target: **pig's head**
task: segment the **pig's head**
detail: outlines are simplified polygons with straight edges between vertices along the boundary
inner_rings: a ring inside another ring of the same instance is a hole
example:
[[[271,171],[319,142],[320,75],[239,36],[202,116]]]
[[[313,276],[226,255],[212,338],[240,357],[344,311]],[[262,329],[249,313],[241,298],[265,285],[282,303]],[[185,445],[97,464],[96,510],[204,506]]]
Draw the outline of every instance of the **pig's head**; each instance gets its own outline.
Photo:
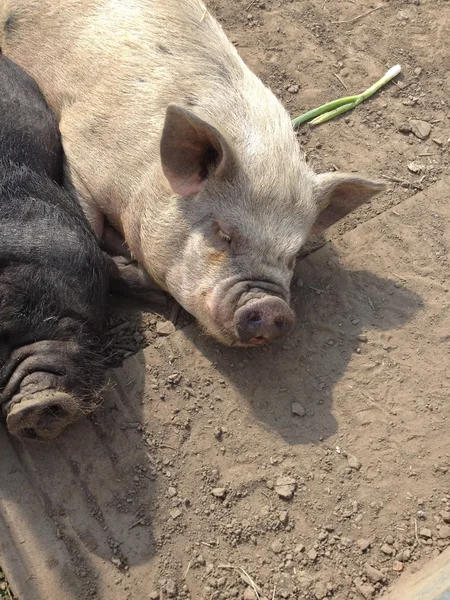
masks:
[[[165,244],[169,246],[162,261],[165,270],[155,273],[157,279],[200,323],[207,332],[224,344],[242,346],[260,345],[284,336],[293,324],[295,317],[290,305],[290,284],[298,252],[312,230],[317,234],[384,188],[383,184],[365,180],[352,175],[335,173],[316,175],[306,164],[289,122],[274,140],[271,132],[265,137],[249,129],[248,139],[242,145],[230,124],[226,134],[182,107],[170,105],[167,110],[160,148],[162,168],[173,194],[165,215]]]

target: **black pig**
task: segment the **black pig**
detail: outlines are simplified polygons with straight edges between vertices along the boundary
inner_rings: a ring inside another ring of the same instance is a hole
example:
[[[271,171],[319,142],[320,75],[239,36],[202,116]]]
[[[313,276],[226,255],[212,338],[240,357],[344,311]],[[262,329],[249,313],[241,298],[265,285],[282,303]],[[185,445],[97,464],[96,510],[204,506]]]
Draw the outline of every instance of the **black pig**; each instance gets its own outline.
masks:
[[[69,424],[92,411],[99,402],[104,384],[106,368],[102,352],[102,338],[111,264],[102,252],[80,206],[58,184],[62,178],[63,153],[57,121],[32,78],[7,58],[0,55],[0,399],[9,432],[22,438],[44,440],[53,439]]]

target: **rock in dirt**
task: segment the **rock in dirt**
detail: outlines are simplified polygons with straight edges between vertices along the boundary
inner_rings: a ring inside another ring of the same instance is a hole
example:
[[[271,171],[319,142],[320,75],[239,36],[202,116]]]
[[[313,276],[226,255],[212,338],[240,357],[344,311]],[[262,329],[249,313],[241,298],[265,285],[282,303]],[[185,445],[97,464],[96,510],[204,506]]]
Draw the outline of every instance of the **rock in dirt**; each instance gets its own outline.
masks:
[[[366,539],[358,539],[356,543],[359,548],[362,551],[360,552],[365,552],[370,548],[371,544],[370,540]]]
[[[354,583],[355,586],[358,592],[367,600],[371,599],[374,595],[375,593],[375,589],[372,585],[368,583],[364,583],[362,579],[358,578],[355,578]]]
[[[226,489],[224,488],[213,488],[212,490],[212,494],[217,498],[223,499],[226,495]]]
[[[314,595],[317,600],[322,600],[326,598],[328,591],[327,586],[322,582],[318,582],[320,583],[317,583],[314,589]]]
[[[397,560],[396,559],[393,563],[393,570],[397,572],[401,572],[403,570],[404,566],[405,565],[401,562]]]
[[[182,512],[180,509],[176,508],[171,511],[170,510],[170,514],[173,520],[175,520],[181,516]]]
[[[413,119],[409,121],[409,125],[410,129],[415,136],[421,140],[425,140],[429,135],[431,131],[431,126],[428,122],[420,120]]]
[[[365,571],[367,576],[371,583],[377,583],[383,580],[383,573],[371,565],[367,563],[365,565]]]
[[[361,464],[357,457],[351,454],[348,454],[347,456],[347,460],[349,467],[355,470],[359,470],[361,468]]]
[[[245,590],[243,596],[243,600],[257,600],[257,597],[255,591],[249,585]]]
[[[160,596],[159,592],[157,591],[152,591],[149,596],[149,600],[159,600]]]
[[[170,579],[166,581],[166,593],[169,598],[175,598],[177,594],[177,586],[174,580]]]
[[[393,554],[394,552],[393,548],[391,547],[387,544],[383,544],[381,547],[381,550],[384,554],[389,556]]]
[[[297,415],[301,417],[304,417],[306,413],[305,409],[302,404],[301,404],[297,402],[293,402],[291,406],[291,410],[292,414]]]
[[[296,481],[292,477],[286,476],[288,477],[281,477],[277,480],[275,488],[276,492],[281,499],[289,500],[292,498],[296,488]]]
[[[275,540],[271,545],[271,549],[274,554],[279,554],[281,553],[283,548],[282,544],[279,540]]]
[[[446,539],[450,538],[450,526],[448,525],[442,525],[437,536],[441,539]]]
[[[174,333],[175,331],[175,327],[173,323],[169,321],[158,321],[156,325],[156,333],[160,336],[168,336]]]
[[[419,174],[423,171],[425,167],[421,164],[417,162],[414,161],[407,164],[407,169],[411,172],[415,174]]]
[[[279,519],[282,524],[285,525],[288,523],[288,512],[286,511],[281,511],[279,514]]]
[[[314,549],[310,549],[312,550],[308,551],[307,555],[310,560],[314,562],[315,561],[317,560],[318,556],[318,554],[316,550]]]
[[[450,512],[444,511],[440,513],[442,518],[443,519],[445,523],[450,523]]]
[[[430,529],[426,528],[421,528],[419,531],[419,535],[424,538],[429,539],[432,537],[432,533]]]
[[[404,123],[400,125],[399,124],[398,131],[402,133],[407,134],[411,133],[411,129],[410,125]]]

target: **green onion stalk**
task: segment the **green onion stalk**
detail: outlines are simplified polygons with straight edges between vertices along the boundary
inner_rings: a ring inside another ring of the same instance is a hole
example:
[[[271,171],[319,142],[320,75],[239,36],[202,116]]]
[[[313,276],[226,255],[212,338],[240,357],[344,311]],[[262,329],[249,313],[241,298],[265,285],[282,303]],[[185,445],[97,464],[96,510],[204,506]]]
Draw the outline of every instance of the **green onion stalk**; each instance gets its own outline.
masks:
[[[401,65],[396,65],[387,71],[385,75],[365,91],[360,94],[351,96],[343,97],[330,102],[311,110],[303,114],[292,120],[293,127],[296,128],[302,124],[308,122],[313,126],[321,124],[349,111],[353,109],[376,93],[379,89],[385,85],[401,72]]]

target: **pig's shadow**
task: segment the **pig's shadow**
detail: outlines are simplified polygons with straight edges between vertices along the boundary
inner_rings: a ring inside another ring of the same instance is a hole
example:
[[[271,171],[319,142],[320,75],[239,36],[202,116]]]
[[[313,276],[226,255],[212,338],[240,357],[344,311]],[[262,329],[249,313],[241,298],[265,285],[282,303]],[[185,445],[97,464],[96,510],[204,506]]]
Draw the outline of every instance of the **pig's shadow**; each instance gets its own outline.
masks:
[[[325,439],[337,431],[337,424],[332,412],[334,386],[340,380],[352,358],[363,361],[367,345],[357,337],[367,333],[369,339],[372,330],[388,331],[400,327],[412,318],[423,302],[418,295],[390,279],[383,279],[368,271],[351,271],[342,267],[332,245],[328,245],[298,263],[294,280],[298,283],[292,288],[293,303],[297,316],[297,323],[288,338],[269,347],[245,350],[220,347],[202,335],[196,326],[185,327],[185,332],[203,354],[213,361],[223,377],[234,385],[240,394],[250,405],[257,419],[279,433],[288,444],[307,444]],[[305,418],[294,416],[291,410],[293,401],[300,403],[305,411]],[[361,354],[357,356],[358,347]]]
[[[65,598],[81,599],[95,591],[98,574],[96,566],[99,557],[108,566],[111,583],[119,576],[121,568],[147,562],[155,552],[151,520],[155,487],[151,450],[145,440],[142,424],[142,407],[145,379],[144,353],[140,352],[112,373],[110,389],[101,408],[91,417],[73,425],[56,441],[49,444],[19,442],[8,435],[4,423],[0,423],[0,480],[0,507],[14,506],[14,515],[0,511],[0,531],[4,525],[1,521],[6,518],[6,531],[11,530],[13,539],[22,539],[21,543],[13,542],[14,548],[0,544],[0,550],[25,566],[24,586],[32,585],[24,595],[37,600],[47,600],[39,597],[40,586],[32,583],[43,574],[35,572],[44,564],[29,555],[31,547],[46,559],[44,570],[55,578]],[[124,593],[112,583],[114,593]]]

